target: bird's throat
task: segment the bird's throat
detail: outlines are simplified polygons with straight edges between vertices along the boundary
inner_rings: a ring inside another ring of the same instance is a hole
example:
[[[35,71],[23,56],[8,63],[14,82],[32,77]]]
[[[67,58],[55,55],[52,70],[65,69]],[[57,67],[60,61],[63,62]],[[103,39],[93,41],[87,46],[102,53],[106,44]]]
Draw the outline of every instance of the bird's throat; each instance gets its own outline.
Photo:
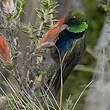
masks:
[[[68,26],[67,29],[70,33],[71,32],[77,33],[85,31],[88,27],[88,24],[85,22],[80,23],[82,24],[72,26]]]

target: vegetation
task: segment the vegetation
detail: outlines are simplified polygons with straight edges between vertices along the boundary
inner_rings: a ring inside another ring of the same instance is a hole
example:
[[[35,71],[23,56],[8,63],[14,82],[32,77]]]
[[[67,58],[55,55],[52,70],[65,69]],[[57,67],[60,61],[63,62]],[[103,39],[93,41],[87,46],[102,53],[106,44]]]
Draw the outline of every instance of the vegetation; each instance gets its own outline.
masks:
[[[11,49],[12,61],[6,64],[1,58],[0,63],[0,82],[1,80],[0,89],[0,95],[4,95],[0,99],[0,104],[7,105],[5,109],[5,107],[0,108],[6,110],[64,110],[81,110],[84,105],[84,99],[87,94],[87,90],[92,83],[92,76],[94,72],[96,64],[97,58],[94,52],[94,49],[97,43],[100,36],[103,25],[106,17],[107,17],[106,13],[110,12],[110,3],[103,0],[85,0],[87,12],[88,26],[89,24],[88,30],[86,34],[87,48],[85,55],[80,62],[80,63],[73,71],[65,83],[62,87],[60,92],[56,99],[50,90],[49,95],[41,85],[45,84],[46,77],[49,77],[46,72],[42,73],[40,66],[35,63],[41,60],[39,56],[43,53],[35,50],[38,46],[40,37],[52,26],[56,23],[57,19],[56,14],[60,12],[55,11],[60,5],[52,0],[41,0],[40,7],[35,9],[36,16],[39,21],[39,25],[25,24],[22,21],[22,17],[25,13],[24,9],[27,1],[23,0],[16,0],[16,3],[12,2],[9,8],[5,3],[9,1],[3,2],[5,7],[0,9],[0,32],[6,35],[6,39],[8,42]],[[24,36],[29,41],[25,42],[29,44],[27,48],[22,50],[22,44],[20,36]],[[22,56],[25,56],[25,61],[24,61]],[[21,70],[22,66],[24,68]],[[58,96],[60,96],[60,100],[59,98]]]

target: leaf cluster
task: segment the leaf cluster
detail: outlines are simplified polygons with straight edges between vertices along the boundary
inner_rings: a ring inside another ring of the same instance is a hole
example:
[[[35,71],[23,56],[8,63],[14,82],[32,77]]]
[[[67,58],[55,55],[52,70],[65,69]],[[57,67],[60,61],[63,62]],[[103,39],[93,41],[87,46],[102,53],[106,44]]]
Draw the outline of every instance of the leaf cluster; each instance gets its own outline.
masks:
[[[44,30],[49,28],[53,23],[54,22],[56,21],[56,18],[52,15],[56,14],[56,9],[58,6],[57,2],[56,2],[53,0],[43,0],[42,2],[41,0],[41,5],[39,9],[36,9],[36,13],[37,15],[40,19],[42,23],[43,27]]]

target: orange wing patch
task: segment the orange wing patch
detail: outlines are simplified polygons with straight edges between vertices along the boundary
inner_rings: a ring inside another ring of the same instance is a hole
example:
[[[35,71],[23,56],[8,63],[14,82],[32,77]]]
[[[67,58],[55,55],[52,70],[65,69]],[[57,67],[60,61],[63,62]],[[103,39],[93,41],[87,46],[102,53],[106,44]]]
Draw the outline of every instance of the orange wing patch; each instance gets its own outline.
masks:
[[[11,57],[10,56],[10,50],[8,46],[8,44],[1,33],[0,34],[0,54],[2,58],[6,61],[10,61]]]
[[[66,19],[62,18],[57,22],[57,24],[51,28],[50,29],[47,33],[44,34],[40,42],[41,44],[46,42],[50,42],[54,40],[58,35],[60,31],[61,26],[64,24],[65,20]]]

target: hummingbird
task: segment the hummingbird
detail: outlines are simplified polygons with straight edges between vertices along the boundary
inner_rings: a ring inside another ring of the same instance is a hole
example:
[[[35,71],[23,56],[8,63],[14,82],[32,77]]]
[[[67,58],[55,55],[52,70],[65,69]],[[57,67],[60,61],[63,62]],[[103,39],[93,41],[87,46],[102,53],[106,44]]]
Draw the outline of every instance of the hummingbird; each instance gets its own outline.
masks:
[[[59,51],[60,55],[63,56],[68,49],[72,46],[73,42],[74,41],[81,38],[81,36],[82,38],[85,32],[88,27],[88,25],[85,20],[83,12],[79,11],[71,11],[68,15],[67,17],[63,18],[62,18],[59,20],[58,21],[56,25],[50,28],[48,32],[43,35],[41,40],[40,43],[42,46],[44,42],[44,45],[48,43],[54,42],[54,43],[58,49],[57,51]],[[61,29],[64,25],[66,27],[63,30]]]
[[[80,11],[81,10],[73,11],[74,10],[70,11],[68,15],[62,19],[59,20],[55,28],[57,28],[57,30],[55,30],[55,34],[54,35],[54,28],[49,28],[51,29],[45,34],[44,35],[41,40],[42,41],[44,41],[40,44],[50,42],[48,43],[54,42],[55,46],[51,46],[49,47],[50,49],[51,57],[56,63],[57,61],[57,65],[62,62],[59,62],[59,56],[64,60],[62,66],[62,71],[63,83],[64,83],[69,75],[73,69],[78,63],[80,60],[82,55],[84,54],[86,46],[85,41],[85,33],[88,27],[87,21],[86,21],[85,17],[84,12]],[[51,84],[50,88],[55,95],[57,94],[60,89],[61,83],[61,68],[57,66],[57,69],[55,66],[55,70],[57,70],[57,71],[52,83]],[[51,81],[50,81],[51,79],[50,78],[47,82],[48,86],[49,85]],[[48,33],[52,33],[51,34],[48,35]],[[48,37],[48,40],[43,40],[46,39],[47,39]],[[60,26],[58,25],[59,23],[60,25]],[[49,35],[50,35],[52,36],[50,37]],[[67,52],[67,56],[66,54]],[[50,68],[52,68],[51,66]],[[64,22],[61,22],[62,21]]]

